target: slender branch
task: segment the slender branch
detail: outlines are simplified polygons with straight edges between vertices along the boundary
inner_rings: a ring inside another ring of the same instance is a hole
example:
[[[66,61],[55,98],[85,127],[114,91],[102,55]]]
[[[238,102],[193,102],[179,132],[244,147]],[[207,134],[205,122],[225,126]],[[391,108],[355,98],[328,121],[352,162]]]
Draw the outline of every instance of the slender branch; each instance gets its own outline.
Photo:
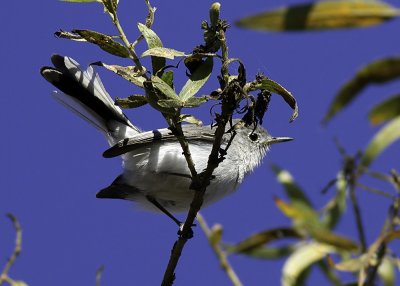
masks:
[[[22,230],[21,226],[19,222],[15,216],[11,214],[7,214],[8,218],[9,217],[12,222],[15,229],[16,235],[15,246],[13,251],[11,255],[8,259],[6,264],[1,274],[0,275],[0,286],[3,282],[7,282],[10,281],[8,274],[11,268],[12,267],[21,251],[22,247]]]
[[[355,184],[351,182],[350,186],[350,190],[349,192],[354,214],[356,220],[356,224],[359,238],[361,246],[361,252],[363,253],[367,250],[367,246],[365,233],[362,221],[360,208],[356,197],[355,190]]]
[[[232,267],[229,262],[226,254],[222,249],[219,243],[213,243],[210,238],[211,232],[211,230],[207,224],[207,223],[203,216],[199,213],[197,215],[197,220],[199,223],[203,231],[208,239],[209,243],[218,259],[222,268],[226,273],[228,277],[231,281],[233,285],[238,286],[239,286],[243,285]]]
[[[225,91],[227,95],[228,99],[222,101],[222,112],[218,119],[218,125],[214,135],[214,142],[208,161],[206,170],[200,174],[192,178],[192,185],[191,187],[194,191],[194,196],[188,212],[187,217],[179,234],[179,238],[173,245],[169,261],[163,277],[162,286],[171,286],[175,278],[174,272],[179,261],[181,254],[186,243],[193,235],[192,228],[195,218],[203,203],[204,195],[207,187],[210,183],[211,178],[214,171],[218,166],[220,162],[219,153],[226,125],[229,121],[236,105],[231,102],[232,98],[229,98],[229,93]],[[222,56],[222,66],[227,68],[221,69],[222,76],[225,82],[225,86],[227,86],[228,72],[227,66],[229,61],[228,52],[225,35],[222,29],[217,32],[219,32],[221,44]],[[185,140],[180,140],[181,146],[186,146]],[[190,158],[190,152],[186,152],[185,158]],[[187,165],[190,165],[189,160]]]

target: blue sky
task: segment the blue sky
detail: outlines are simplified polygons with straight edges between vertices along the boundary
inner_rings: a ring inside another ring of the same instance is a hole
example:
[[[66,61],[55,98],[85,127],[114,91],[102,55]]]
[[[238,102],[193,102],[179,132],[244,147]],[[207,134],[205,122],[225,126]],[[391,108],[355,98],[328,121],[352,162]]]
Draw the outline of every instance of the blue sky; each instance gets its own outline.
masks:
[[[14,232],[5,214],[11,212],[18,217],[23,227],[23,252],[12,269],[11,276],[33,285],[94,285],[96,268],[105,264],[103,285],[156,285],[160,283],[176,233],[176,227],[166,216],[144,212],[128,202],[95,199],[96,192],[111,183],[121,170],[119,158],[105,159],[100,155],[108,146],[102,135],[51,99],[50,94],[53,89],[39,74],[39,67],[50,64],[50,54],[57,53],[73,57],[84,66],[97,60],[124,65],[131,63],[107,55],[95,46],[54,38],[53,33],[60,29],[70,30],[74,28],[91,29],[115,35],[114,28],[99,4],[73,4],[50,0],[36,1],[5,1],[2,5],[3,43],[0,47],[2,84],[0,120],[4,129],[0,146],[1,189],[0,196],[0,265],[4,264],[13,246]],[[230,56],[239,58],[245,63],[249,79],[259,71],[279,82],[292,92],[298,100],[301,116],[293,123],[288,123],[291,111],[280,97],[274,95],[264,125],[273,135],[294,137],[295,141],[273,147],[262,165],[248,177],[235,194],[201,211],[209,224],[220,223],[224,226],[224,239],[229,242],[236,242],[257,231],[291,224],[274,206],[273,196],[285,197],[269,167],[270,163],[276,163],[290,171],[314,202],[320,207],[331,197],[321,195],[320,190],[334,177],[342,164],[332,139],[337,136],[350,154],[362,149],[378,129],[370,126],[366,116],[369,109],[384,98],[399,92],[399,82],[367,88],[358,100],[325,127],[321,127],[320,123],[333,97],[343,83],[352,76],[359,67],[372,60],[399,54],[399,19],[379,26],[366,29],[308,33],[264,33],[232,27],[227,32]],[[202,41],[201,21],[208,18],[208,11],[211,1],[152,1],[157,8],[154,29],[163,40],[164,46],[187,52]],[[194,238],[187,244],[178,268],[176,285],[229,285],[201,230],[197,227]],[[261,285],[266,281],[278,286],[283,261],[261,261],[233,255],[230,260],[245,285]],[[361,191],[359,197],[366,223],[368,243],[372,242],[379,232],[389,201]],[[222,17],[231,22],[247,15],[298,1],[250,1],[222,1]],[[122,23],[131,39],[137,37],[136,23],[144,19],[146,8],[142,1],[121,1],[120,14]],[[146,131],[165,126],[163,118],[148,107],[125,111],[133,123]],[[104,84],[112,96],[124,97],[139,91],[107,71],[100,70]],[[399,142],[386,150],[371,167],[386,173],[392,168],[398,168]],[[349,209],[346,217],[339,226],[338,232],[356,238],[354,219]],[[208,107],[196,114],[206,123],[210,122]],[[202,92],[216,88],[215,74]],[[179,76],[177,86],[184,84],[184,69]],[[321,278],[316,271],[312,277],[314,286]],[[387,186],[367,181],[391,191]],[[399,5],[396,0],[386,2]],[[137,50],[143,51],[143,43]]]

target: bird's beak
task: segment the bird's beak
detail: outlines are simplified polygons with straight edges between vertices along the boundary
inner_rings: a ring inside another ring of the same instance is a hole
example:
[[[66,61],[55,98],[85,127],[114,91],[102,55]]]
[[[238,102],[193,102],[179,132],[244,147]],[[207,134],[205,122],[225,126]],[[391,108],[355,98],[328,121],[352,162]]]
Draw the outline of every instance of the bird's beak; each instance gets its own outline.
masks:
[[[264,145],[270,145],[283,142],[291,141],[294,139],[290,137],[272,137],[268,139],[263,142]]]

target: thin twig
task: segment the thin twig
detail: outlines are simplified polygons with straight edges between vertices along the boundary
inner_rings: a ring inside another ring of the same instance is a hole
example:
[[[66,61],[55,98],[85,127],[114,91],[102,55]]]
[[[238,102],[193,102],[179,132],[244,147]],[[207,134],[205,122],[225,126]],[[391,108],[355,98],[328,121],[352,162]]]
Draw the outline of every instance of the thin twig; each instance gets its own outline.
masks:
[[[371,187],[364,185],[358,182],[356,184],[357,188],[358,187],[369,192],[385,197],[390,199],[394,201],[396,198],[395,196],[388,193],[384,191]]]
[[[16,234],[15,245],[14,249],[11,255],[8,259],[6,264],[0,276],[0,284],[7,281],[10,281],[8,274],[11,268],[12,267],[21,251],[22,247],[22,229],[20,224],[16,217],[12,214],[7,214],[8,218],[9,217],[12,222],[15,229]]]
[[[219,243],[213,243],[210,239],[211,231],[206,221],[203,216],[199,213],[197,215],[197,220],[199,223],[203,231],[207,237],[212,248],[219,261],[222,268],[226,273],[228,277],[231,281],[234,286],[239,286],[243,285],[232,267],[229,262],[226,254],[222,249]]]

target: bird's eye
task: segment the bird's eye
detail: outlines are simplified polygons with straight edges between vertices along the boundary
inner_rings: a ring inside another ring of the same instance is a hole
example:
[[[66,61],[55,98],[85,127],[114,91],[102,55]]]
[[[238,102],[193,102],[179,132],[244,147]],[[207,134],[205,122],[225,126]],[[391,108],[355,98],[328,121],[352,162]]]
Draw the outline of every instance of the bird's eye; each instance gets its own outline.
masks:
[[[252,133],[249,134],[250,141],[251,139],[253,142],[257,141],[259,137],[257,133],[252,132]]]

